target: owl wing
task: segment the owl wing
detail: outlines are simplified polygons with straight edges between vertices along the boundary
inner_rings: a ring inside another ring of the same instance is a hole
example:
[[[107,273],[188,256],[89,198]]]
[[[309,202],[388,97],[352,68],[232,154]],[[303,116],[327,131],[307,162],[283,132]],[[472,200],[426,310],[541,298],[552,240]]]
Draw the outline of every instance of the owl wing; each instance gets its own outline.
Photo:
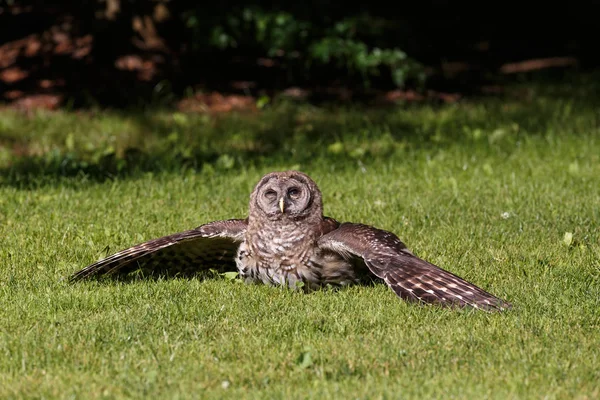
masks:
[[[455,275],[412,254],[394,233],[361,224],[343,223],[335,229],[321,237],[318,242],[318,247],[336,252],[348,259],[358,257],[362,259],[372,274],[385,281],[390,288],[401,298],[406,300],[437,304],[444,306],[470,306],[488,311],[498,311],[512,307],[509,303],[494,296],[489,293]]]
[[[247,225],[247,219],[232,219],[208,223],[189,230],[154,239],[123,250],[88,266],[70,276],[70,282],[101,275],[124,275],[133,271],[140,270],[148,275],[172,275],[187,276],[213,268],[219,271],[235,271],[235,256],[239,245],[243,240]]]

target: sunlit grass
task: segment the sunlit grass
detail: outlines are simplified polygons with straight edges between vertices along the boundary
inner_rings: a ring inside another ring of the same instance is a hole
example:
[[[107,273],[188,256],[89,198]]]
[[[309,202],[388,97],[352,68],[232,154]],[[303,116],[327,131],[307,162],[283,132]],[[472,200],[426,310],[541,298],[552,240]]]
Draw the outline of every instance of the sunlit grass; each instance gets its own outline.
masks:
[[[125,115],[61,113],[28,117],[6,111],[0,114],[0,168],[0,383],[0,398],[116,398],[129,397],[176,398],[600,398],[600,150],[597,109],[575,99],[539,97],[528,101],[486,101],[452,105],[370,110],[326,110],[305,106],[276,108],[261,116],[208,117],[166,113]],[[67,284],[64,277],[107,254],[140,242],[217,219],[245,216],[250,189],[264,172],[297,167],[312,176],[323,190],[326,214],[341,220],[367,223],[396,232],[415,253],[462,276],[514,304],[514,310],[498,315],[416,306],[402,302],[384,285],[305,294],[222,279]],[[127,147],[141,150],[142,159],[125,159]]]

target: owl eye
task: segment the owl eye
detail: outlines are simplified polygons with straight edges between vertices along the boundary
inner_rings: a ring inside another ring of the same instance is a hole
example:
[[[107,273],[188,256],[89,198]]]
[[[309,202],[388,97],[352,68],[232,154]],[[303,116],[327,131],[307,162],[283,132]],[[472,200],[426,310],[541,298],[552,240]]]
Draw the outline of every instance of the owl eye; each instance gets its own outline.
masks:
[[[269,199],[273,199],[277,197],[277,193],[273,190],[267,190],[264,194],[265,197]]]
[[[300,189],[296,188],[297,187],[293,187],[289,189],[288,188],[287,195],[293,198],[297,198],[300,194]]]

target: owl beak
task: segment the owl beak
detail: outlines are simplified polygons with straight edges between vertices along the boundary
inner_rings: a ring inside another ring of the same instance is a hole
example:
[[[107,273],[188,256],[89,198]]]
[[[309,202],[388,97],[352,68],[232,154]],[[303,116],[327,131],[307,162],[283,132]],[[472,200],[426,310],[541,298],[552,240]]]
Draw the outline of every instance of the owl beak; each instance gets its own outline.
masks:
[[[284,199],[282,196],[279,201],[279,207],[282,213],[284,213]]]

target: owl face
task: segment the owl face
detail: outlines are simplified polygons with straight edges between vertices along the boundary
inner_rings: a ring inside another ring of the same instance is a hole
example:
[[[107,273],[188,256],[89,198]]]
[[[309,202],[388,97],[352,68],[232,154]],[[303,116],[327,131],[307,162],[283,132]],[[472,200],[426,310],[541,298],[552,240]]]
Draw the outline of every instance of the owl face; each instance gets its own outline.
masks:
[[[271,174],[267,175],[257,184],[251,204],[260,210],[270,218],[279,219],[289,217],[287,218],[298,219],[309,215],[313,215],[315,211],[320,212],[321,206],[320,207],[321,198],[314,182],[302,173],[289,171],[291,172],[282,175]]]

